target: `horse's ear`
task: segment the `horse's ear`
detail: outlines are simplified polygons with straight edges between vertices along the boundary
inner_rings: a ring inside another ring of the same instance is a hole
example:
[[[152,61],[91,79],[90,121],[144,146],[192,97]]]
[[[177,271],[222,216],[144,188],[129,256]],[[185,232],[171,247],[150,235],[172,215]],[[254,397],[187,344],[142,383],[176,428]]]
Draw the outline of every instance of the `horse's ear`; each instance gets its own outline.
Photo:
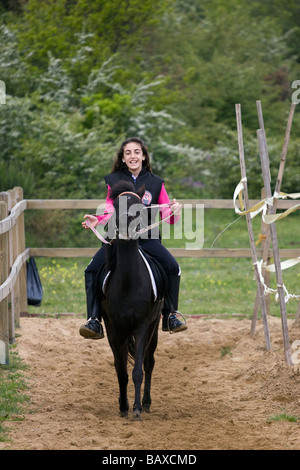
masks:
[[[137,192],[138,196],[142,199],[145,193],[145,185],[142,185],[138,190]]]

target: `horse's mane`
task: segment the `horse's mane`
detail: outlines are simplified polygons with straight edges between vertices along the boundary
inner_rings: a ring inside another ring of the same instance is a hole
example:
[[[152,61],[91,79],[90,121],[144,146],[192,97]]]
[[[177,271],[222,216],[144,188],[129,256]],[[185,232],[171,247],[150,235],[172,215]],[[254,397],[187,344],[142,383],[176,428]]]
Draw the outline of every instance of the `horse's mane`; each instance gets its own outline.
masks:
[[[133,183],[129,181],[124,181],[117,182],[109,191],[109,197],[114,201],[122,192],[126,192],[127,191],[132,192],[136,194],[140,197],[142,197],[145,191],[145,186],[141,187],[137,192],[136,190]]]

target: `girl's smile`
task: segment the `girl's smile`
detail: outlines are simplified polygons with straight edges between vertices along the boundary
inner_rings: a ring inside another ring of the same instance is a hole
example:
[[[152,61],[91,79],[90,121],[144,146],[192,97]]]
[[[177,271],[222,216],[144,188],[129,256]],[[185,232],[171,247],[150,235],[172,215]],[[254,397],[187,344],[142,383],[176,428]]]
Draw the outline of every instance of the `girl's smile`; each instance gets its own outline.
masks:
[[[142,168],[143,161],[145,160],[145,156],[143,154],[141,146],[138,143],[134,142],[130,142],[124,147],[123,158],[122,160],[126,165],[131,173],[136,177],[137,177],[140,172]]]

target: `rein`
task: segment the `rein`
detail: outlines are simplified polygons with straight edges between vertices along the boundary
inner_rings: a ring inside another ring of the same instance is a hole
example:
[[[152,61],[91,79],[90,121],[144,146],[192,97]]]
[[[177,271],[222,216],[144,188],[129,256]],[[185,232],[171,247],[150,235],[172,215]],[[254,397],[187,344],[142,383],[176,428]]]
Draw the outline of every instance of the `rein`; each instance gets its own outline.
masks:
[[[95,228],[90,225],[90,222],[88,218],[86,222],[87,224],[87,225],[93,232],[102,243],[111,245],[114,240],[116,238],[115,236],[112,240],[108,241],[103,237],[102,236]],[[137,197],[137,198],[142,199],[135,193],[131,192],[127,191],[129,192],[124,192],[119,195],[118,198],[123,195],[126,194],[131,194]],[[96,214],[99,215],[103,215],[112,214],[115,212],[106,212],[103,214]]]
[[[107,244],[111,245],[113,241],[116,238],[114,238],[110,241],[108,241],[103,237],[101,235],[95,228],[90,225],[89,219],[87,219],[86,222],[87,226],[91,229],[100,241],[106,244]]]
[[[135,233],[139,235],[142,234],[160,225],[167,220],[171,218],[174,214],[172,212],[170,215],[163,219],[162,219],[159,221],[147,226],[146,228],[143,228]],[[172,204],[163,204],[161,205],[155,205],[159,207],[164,206],[169,206]],[[151,207],[155,207],[153,206],[148,206]]]
[[[152,229],[153,228],[155,228],[161,224],[165,221],[171,218],[174,214],[172,212],[169,216],[157,222],[147,226],[146,228],[143,228],[138,231],[135,232],[137,236],[138,235],[142,234]],[[155,205],[143,206],[147,209],[157,207],[161,207],[165,206],[169,207],[173,204],[157,204]],[[131,194],[137,197],[141,200],[140,196],[135,193],[128,191],[121,193],[118,197],[118,198],[123,195],[127,194]]]

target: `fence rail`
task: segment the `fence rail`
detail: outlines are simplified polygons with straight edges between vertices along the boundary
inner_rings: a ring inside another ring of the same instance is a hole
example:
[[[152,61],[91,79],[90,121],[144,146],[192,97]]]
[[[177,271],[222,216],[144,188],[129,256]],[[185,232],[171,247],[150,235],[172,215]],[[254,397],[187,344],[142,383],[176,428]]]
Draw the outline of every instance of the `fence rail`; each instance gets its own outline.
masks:
[[[24,212],[28,210],[47,209],[78,209],[93,210],[105,205],[105,199],[61,200],[53,199],[49,200],[39,199],[23,200],[23,190],[19,186],[0,194],[0,258],[1,262],[0,277],[0,364],[8,364],[9,359],[8,350],[9,344],[15,342],[15,328],[20,326],[20,317],[27,314],[26,260],[30,257],[93,257],[97,248],[45,248],[41,247],[31,248],[25,248]],[[169,248],[170,252],[176,257],[211,258],[223,258],[227,257],[244,258],[251,258],[251,249],[214,248],[197,250],[189,250],[178,248]],[[178,201],[184,205],[188,204],[193,207],[202,204],[205,209],[233,209],[234,207],[232,199],[182,199]],[[298,249],[281,249],[280,258],[292,258],[300,256],[300,248]],[[300,201],[278,200],[278,209],[287,209]],[[259,200],[249,200],[249,206],[256,204]],[[262,248],[257,251],[258,256],[262,257]],[[272,257],[271,249],[269,256]]]
[[[101,205],[105,206],[105,199],[70,199],[66,200],[54,199],[25,199],[27,209],[96,209]],[[234,209],[233,199],[177,199],[182,204],[190,204],[194,207],[202,203],[206,209]],[[278,209],[287,209],[300,202],[299,201],[291,200],[278,200]],[[256,200],[249,200],[250,207],[260,201],[255,199]]]

